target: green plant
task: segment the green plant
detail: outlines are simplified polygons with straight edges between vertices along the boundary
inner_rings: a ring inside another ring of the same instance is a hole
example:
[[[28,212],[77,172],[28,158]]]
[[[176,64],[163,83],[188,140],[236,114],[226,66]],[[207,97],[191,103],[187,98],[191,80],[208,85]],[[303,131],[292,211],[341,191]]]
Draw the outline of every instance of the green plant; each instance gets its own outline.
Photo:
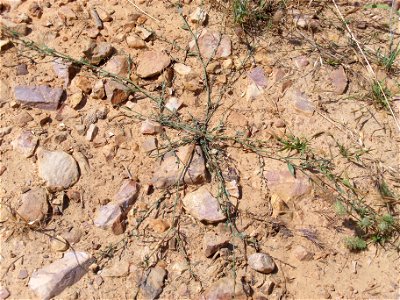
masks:
[[[362,238],[355,236],[357,237],[349,237],[345,239],[345,243],[346,247],[350,249],[350,250],[357,251],[363,250],[367,248],[367,243]]]
[[[371,97],[375,105],[379,108],[389,110],[390,106],[389,102],[391,98],[391,93],[384,81],[375,81],[372,83],[371,90]]]
[[[309,142],[308,140],[304,138],[300,138],[293,135],[288,135],[287,137],[278,139],[282,146],[283,147],[279,150],[282,151],[296,151],[299,153],[303,154],[307,151],[309,146]]]
[[[393,70],[393,68],[398,56],[400,53],[400,48],[395,48],[397,49],[390,49],[388,54],[386,56],[379,48],[377,51],[377,57],[379,65],[380,65],[385,68],[385,70],[389,72]]]

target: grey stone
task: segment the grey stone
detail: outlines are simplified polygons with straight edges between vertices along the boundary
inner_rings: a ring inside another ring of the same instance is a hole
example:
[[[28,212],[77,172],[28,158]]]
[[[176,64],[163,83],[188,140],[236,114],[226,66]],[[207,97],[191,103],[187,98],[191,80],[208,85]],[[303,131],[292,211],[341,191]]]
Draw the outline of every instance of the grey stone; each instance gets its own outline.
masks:
[[[216,253],[220,249],[228,246],[230,238],[226,235],[218,235],[214,233],[207,233],[204,235],[203,242],[203,250],[206,257],[210,257]]]
[[[254,253],[248,257],[248,265],[253,269],[259,272],[266,274],[273,272],[276,266],[272,258],[268,254],[260,253]]]
[[[47,86],[16,86],[14,90],[15,98],[17,101],[28,106],[41,109],[50,110],[56,110],[59,106],[64,92],[62,88],[54,88]]]
[[[148,271],[147,274],[144,279],[140,287],[140,298],[145,299],[155,299],[162,293],[164,285],[164,281],[167,275],[167,274],[166,270],[158,266],[155,266],[155,267]]]

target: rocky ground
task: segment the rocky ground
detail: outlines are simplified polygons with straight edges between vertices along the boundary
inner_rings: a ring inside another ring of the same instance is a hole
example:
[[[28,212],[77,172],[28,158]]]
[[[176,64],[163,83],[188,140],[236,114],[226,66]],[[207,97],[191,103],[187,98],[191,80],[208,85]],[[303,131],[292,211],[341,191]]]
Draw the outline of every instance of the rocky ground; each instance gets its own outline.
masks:
[[[392,15],[386,2],[328,1],[267,1],[271,6],[239,15],[238,1],[72,0],[1,0],[0,5],[2,30],[0,44],[0,228],[1,250],[0,299],[126,299],[195,299],[367,298],[396,299],[400,297],[398,218],[400,188],[399,167],[399,126],[400,110],[397,53],[392,64],[385,55],[393,36],[393,45],[397,45],[400,28],[395,3]]]

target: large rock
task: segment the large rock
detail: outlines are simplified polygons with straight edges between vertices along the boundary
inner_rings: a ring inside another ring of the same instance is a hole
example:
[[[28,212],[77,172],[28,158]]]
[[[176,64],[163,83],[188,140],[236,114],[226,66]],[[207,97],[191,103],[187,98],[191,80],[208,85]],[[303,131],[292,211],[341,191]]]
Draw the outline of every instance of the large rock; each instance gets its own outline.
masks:
[[[211,57],[216,58],[225,58],[231,56],[231,41],[229,37],[218,32],[211,32],[204,30],[200,35],[197,40],[201,56],[205,59],[210,59]],[[189,45],[191,51],[197,52],[196,41],[192,40]]]
[[[292,200],[297,200],[303,197],[310,195],[312,192],[312,186],[308,177],[300,173],[301,172],[297,173],[295,178],[288,170],[282,171],[275,170],[277,171],[267,171],[264,175],[267,180],[269,189],[272,195],[275,195],[285,202],[288,202]]]
[[[22,195],[22,205],[18,208],[17,212],[18,216],[30,225],[35,225],[39,224],[45,220],[48,215],[49,211],[49,204],[47,200],[47,195],[46,191],[42,188],[35,188],[30,190]]]
[[[28,285],[39,298],[47,300],[58,295],[66,288],[72,285],[81,279],[81,277],[87,273],[89,267],[93,260],[89,254],[84,252],[71,251],[64,254],[64,257],[34,272],[33,273],[29,281]]]
[[[12,142],[13,149],[17,150],[19,152],[25,157],[27,158],[32,156],[33,155],[38,142],[38,138],[36,136],[35,137],[31,131],[23,131],[19,136],[18,138],[13,141]]]
[[[200,221],[207,223],[217,223],[226,219],[226,217],[223,213],[220,207],[218,200],[214,197],[212,195],[205,186],[203,186],[193,192],[188,194],[182,199],[183,205],[186,211],[194,217]]]
[[[37,154],[38,158],[38,162],[39,176],[46,181],[47,186],[51,187],[60,188],[58,187],[66,188],[70,187],[78,181],[79,175],[78,166],[74,158],[70,155],[62,151],[48,151],[43,149],[39,149]]]
[[[161,293],[163,289],[164,283],[165,277],[166,279],[167,274],[166,270],[158,266],[155,266],[155,267],[148,271],[147,275],[142,283],[140,287],[140,295],[139,299],[156,299]]]
[[[268,254],[260,253],[254,253],[248,257],[248,265],[253,269],[261,273],[268,274],[274,271],[275,267],[276,267],[274,262],[272,258]]]
[[[111,58],[107,63],[104,68],[105,71],[124,77],[128,75],[129,64],[127,56],[121,55],[116,55]]]
[[[181,184],[201,184],[207,181],[207,174],[204,157],[200,146],[195,146],[194,150],[190,144],[179,148],[176,152],[176,156],[172,155],[164,159],[161,164],[156,170],[152,180],[152,182],[156,188],[166,188],[176,184],[179,179],[181,179]],[[182,180],[181,175],[185,168],[185,163],[190,163]],[[192,148],[193,150],[193,156],[192,153]]]
[[[48,110],[57,110],[61,101],[64,92],[62,88],[54,88],[47,86],[16,86],[14,90],[15,99],[25,105],[36,108]]]
[[[209,286],[206,290],[200,297],[201,300],[219,300],[240,299],[247,299],[242,286],[241,282],[235,282],[235,279],[227,277],[223,277]]]
[[[166,54],[162,52],[158,51],[147,51],[139,54],[138,60],[137,75],[142,78],[147,78],[152,77],[161,73],[164,69],[168,67],[171,62],[170,57]]]

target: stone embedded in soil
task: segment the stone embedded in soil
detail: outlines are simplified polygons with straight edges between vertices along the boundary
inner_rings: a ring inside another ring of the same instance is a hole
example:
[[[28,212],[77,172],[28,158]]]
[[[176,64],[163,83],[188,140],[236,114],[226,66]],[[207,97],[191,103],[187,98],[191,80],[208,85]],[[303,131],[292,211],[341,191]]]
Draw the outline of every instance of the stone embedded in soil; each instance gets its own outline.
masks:
[[[162,293],[164,285],[164,281],[167,275],[167,271],[165,269],[158,266],[153,267],[155,268],[150,269],[147,273],[147,275],[142,283],[141,282],[140,289],[140,294],[139,299],[155,299]]]
[[[104,70],[109,72],[120,76],[125,77],[128,75],[129,64],[127,56],[123,55],[115,55],[108,61],[104,67]]]
[[[274,171],[267,171],[264,175],[267,180],[269,189],[272,195],[274,194],[278,196],[282,201],[288,202],[292,200],[297,200],[304,197],[309,196],[312,192],[312,186],[309,179],[305,175],[301,174],[296,174],[296,178],[287,170],[282,171],[280,170],[276,170]]]
[[[184,76],[188,75],[189,74],[192,72],[192,68],[191,67],[181,63],[175,63],[173,66],[174,71],[178,74]]]
[[[181,175],[181,174],[185,167],[185,163],[190,162],[188,167],[182,180],[182,184],[201,184],[207,181],[207,174],[204,157],[200,146],[196,146],[192,149],[192,144],[178,148],[176,155],[172,155],[164,159],[156,169],[153,177],[152,182],[156,188],[166,188],[176,184]]]
[[[260,253],[254,253],[248,257],[248,265],[253,269],[259,272],[266,274],[273,272],[276,266],[272,258],[268,254]]]
[[[64,92],[62,88],[54,88],[47,86],[16,86],[14,90],[15,98],[17,101],[28,106],[41,109],[50,110],[57,110],[61,101]]]
[[[148,41],[153,34],[153,32],[149,30],[142,26],[136,26],[135,31],[135,33],[139,35],[144,41]]]
[[[245,299],[247,298],[243,289],[241,282],[235,282],[235,279],[227,277],[223,277],[209,286],[205,291],[200,297],[201,300],[217,300],[240,299]]]
[[[98,129],[97,125],[93,124],[90,124],[86,134],[86,140],[90,141],[94,141],[93,140],[96,135],[98,131]]]
[[[225,220],[226,218],[221,209],[218,201],[208,190],[205,186],[198,188],[197,190],[186,195],[182,200],[183,205],[187,213],[188,213],[200,221],[211,224],[220,222]]]
[[[1,300],[6,299],[10,296],[10,292],[9,291],[6,287],[0,286],[0,298]]]
[[[246,92],[246,97],[248,101],[253,100],[262,95],[263,93],[263,88],[258,86],[254,83],[252,83],[248,85]]]
[[[36,148],[38,142],[38,138],[30,131],[22,131],[18,138],[13,141],[11,143],[14,149],[21,153],[23,156],[27,158],[32,156],[33,155]]]
[[[183,102],[179,99],[176,97],[171,97],[169,98],[168,98],[165,104],[165,108],[166,108],[172,112],[176,112],[182,106]]]
[[[307,250],[307,249],[300,245],[299,245],[295,247],[292,252],[293,256],[300,261],[308,261],[313,259],[314,255],[315,254],[311,252]]]
[[[162,129],[162,126],[158,123],[147,119],[141,123],[141,128],[140,130],[142,134],[154,135],[155,134],[161,133]]]
[[[74,85],[79,88],[82,92],[89,95],[92,89],[92,84],[91,79],[88,78],[84,76],[76,76],[78,77],[74,78]]]
[[[34,188],[23,194],[21,198],[22,202],[21,206],[17,210],[18,216],[31,225],[38,224],[42,222],[48,217],[49,209],[49,204],[47,200],[47,195],[46,191],[42,188]]]
[[[71,107],[75,109],[77,109],[80,105],[83,99],[83,93],[81,92],[77,92],[68,97],[68,102]]]
[[[315,106],[312,102],[308,100],[308,98],[305,93],[302,92],[298,90],[296,90],[292,92],[292,99],[291,99],[293,107],[299,112],[307,116],[312,116],[315,110]]]
[[[142,39],[135,35],[131,35],[126,37],[126,41],[128,46],[133,49],[142,49],[146,48],[146,44]]]
[[[16,75],[19,76],[23,76],[29,74],[29,72],[26,64],[18,64],[20,65],[16,66]]]
[[[8,126],[6,127],[1,127],[0,130],[0,138],[2,138],[10,133],[11,133],[13,127],[12,126]]]
[[[74,158],[70,155],[62,151],[48,151],[40,148],[37,154],[38,158],[38,162],[39,176],[46,181],[47,186],[52,187],[58,188],[60,187],[65,189],[71,186],[77,182],[79,177],[79,173],[78,166]]]
[[[339,67],[331,72],[330,76],[332,84],[334,88],[335,93],[338,95],[340,95],[344,93],[346,89],[348,84],[348,80],[344,69],[343,66],[339,66]]]
[[[138,55],[138,62],[137,71],[137,75],[141,78],[147,78],[152,77],[159,74],[171,64],[171,60],[169,56],[163,52],[159,51],[146,51]]]
[[[98,79],[94,84],[92,89],[92,93],[91,96],[95,99],[104,99],[106,95],[105,92],[104,83],[102,79]]]
[[[111,204],[104,205],[99,208],[96,214],[96,216],[94,220],[94,224],[95,226],[103,229],[107,229],[120,226],[119,225],[120,222],[121,224],[123,217],[123,212],[121,208],[118,204],[113,203],[109,203]]]
[[[130,94],[130,92],[128,88],[122,84],[116,81],[112,80],[107,80],[105,86],[105,94],[106,92],[107,100],[109,101],[114,105],[120,104],[121,103],[127,100]]]
[[[18,274],[17,278],[20,279],[26,279],[29,275],[28,271],[25,269],[21,269]],[[1,300],[1,296],[0,298]]]
[[[264,71],[262,67],[255,67],[257,68],[253,68],[248,74],[248,77],[250,81],[259,87],[263,87],[267,86],[268,82]]]
[[[164,232],[170,228],[170,226],[169,222],[161,219],[150,219],[148,223],[150,228],[155,232],[159,233],[163,233]]]
[[[214,233],[207,232],[204,236],[203,239],[203,250],[206,257],[210,257],[216,253],[219,250],[228,246],[230,238],[226,235],[218,235]]]
[[[83,51],[84,54],[91,64],[98,65],[106,59],[112,55],[115,49],[109,44],[105,42],[101,42],[97,44],[95,43],[91,43],[87,49]]]
[[[114,199],[116,203],[120,205],[124,210],[128,209],[134,202],[137,199],[139,191],[139,184],[134,180],[130,180],[130,179],[124,181],[121,186],[117,193],[114,195]]]
[[[52,250],[60,252],[64,252],[64,251],[68,250],[69,246],[68,242],[62,237],[58,235],[56,237],[52,238],[50,243],[51,247]]]
[[[231,55],[231,42],[230,38],[226,35],[222,35],[218,32],[211,32],[204,30],[197,39],[200,52],[201,56],[205,59],[209,59],[212,57],[216,59],[219,58],[225,58]],[[195,41],[194,40],[189,43],[190,51],[194,52],[198,52]]]
[[[67,87],[75,74],[76,74],[78,70],[75,66],[68,62],[64,62],[60,57],[53,62],[53,69],[56,75],[60,78],[64,80],[64,87]]]
[[[102,270],[101,275],[104,277],[123,277],[129,275],[129,263],[128,263],[124,260],[114,263],[111,267]]]
[[[16,125],[21,126],[19,127],[24,127],[30,122],[34,120],[34,119],[28,112],[24,110],[16,116],[14,120]]]
[[[189,19],[190,22],[196,24],[204,24],[207,19],[207,12],[203,9],[201,7],[197,7],[193,12],[193,13],[190,14]]]
[[[148,153],[153,151],[157,149],[157,144],[158,142],[156,138],[154,137],[149,137],[145,139],[142,144],[142,149],[146,152]]]
[[[49,299],[58,295],[66,288],[78,282],[88,271],[88,269],[93,260],[88,253],[76,251],[71,251],[64,254],[64,257],[34,272],[31,277],[28,284],[29,288],[41,299]]]
[[[309,61],[307,57],[305,56],[300,56],[298,57],[293,60],[294,62],[294,63],[299,70],[302,70],[309,65]]]

